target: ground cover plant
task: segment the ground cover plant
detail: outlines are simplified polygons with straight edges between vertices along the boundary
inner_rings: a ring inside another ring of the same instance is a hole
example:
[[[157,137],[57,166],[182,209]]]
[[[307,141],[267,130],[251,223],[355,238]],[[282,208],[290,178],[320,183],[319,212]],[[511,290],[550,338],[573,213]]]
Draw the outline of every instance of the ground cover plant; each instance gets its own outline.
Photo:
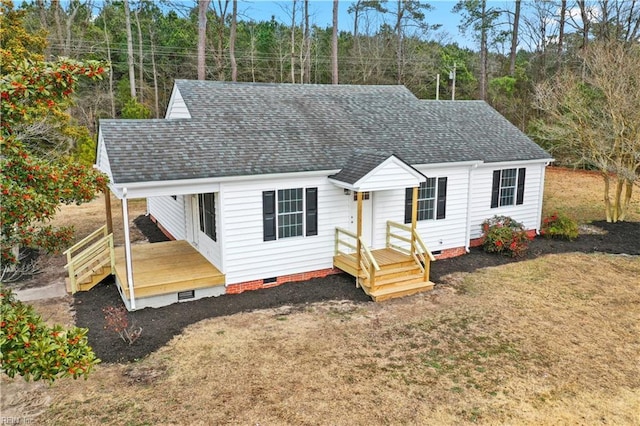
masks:
[[[90,326],[89,339],[99,357],[108,352],[117,356],[99,365],[87,382],[62,381],[23,395],[23,404],[49,398],[49,405],[39,411],[37,420],[45,424],[362,424],[366,423],[459,424],[470,423],[501,424],[637,424],[640,420],[640,382],[636,370],[640,359],[640,294],[636,277],[640,275],[640,203],[634,197],[629,219],[637,222],[608,224],[589,207],[599,192],[589,192],[591,174],[548,169],[544,216],[570,210],[580,225],[580,234],[575,241],[535,238],[524,258],[518,259],[486,253],[479,249],[459,258],[433,262],[432,279],[437,283],[435,291],[378,304],[366,301],[350,279],[339,276],[323,282],[290,284],[266,290],[179,305],[131,313],[145,333],[130,347],[109,331],[111,341],[96,345],[103,321],[101,308],[118,302],[116,290],[105,285],[75,297],[76,323],[85,327],[89,318],[100,319]],[[575,197],[563,198],[560,194],[568,190],[582,193],[584,206]],[[155,340],[164,333],[166,341]],[[593,184],[601,185],[597,174]]]

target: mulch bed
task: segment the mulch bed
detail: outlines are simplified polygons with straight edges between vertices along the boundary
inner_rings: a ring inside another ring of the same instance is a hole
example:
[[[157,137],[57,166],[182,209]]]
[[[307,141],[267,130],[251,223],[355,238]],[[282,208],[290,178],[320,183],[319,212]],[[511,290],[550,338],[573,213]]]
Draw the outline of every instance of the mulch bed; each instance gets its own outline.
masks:
[[[89,341],[98,357],[105,363],[128,362],[143,358],[163,346],[187,326],[204,319],[263,309],[291,306],[296,309],[304,309],[304,305],[331,300],[347,300],[358,303],[372,303],[362,290],[355,288],[353,277],[346,274],[340,274],[321,279],[314,279],[303,282],[284,284],[273,288],[180,303],[157,309],[149,308],[129,313],[129,320],[143,328],[142,337],[130,346],[124,343],[115,332],[105,330],[102,309],[108,306],[123,306],[113,279],[107,280],[88,292],[77,293],[74,298],[77,326],[89,328]],[[615,223],[593,222],[593,226],[605,232],[601,234],[582,234],[573,242],[537,238],[531,242],[529,250],[524,260],[547,254],[571,252],[597,252],[636,255],[640,255],[640,223],[630,222]],[[454,272],[471,272],[481,268],[514,262],[519,260],[483,252],[480,248],[475,248],[467,255],[435,262],[431,265],[431,280],[437,284],[442,282],[443,277]],[[163,241],[167,238],[146,216],[139,216],[134,222],[151,242]]]

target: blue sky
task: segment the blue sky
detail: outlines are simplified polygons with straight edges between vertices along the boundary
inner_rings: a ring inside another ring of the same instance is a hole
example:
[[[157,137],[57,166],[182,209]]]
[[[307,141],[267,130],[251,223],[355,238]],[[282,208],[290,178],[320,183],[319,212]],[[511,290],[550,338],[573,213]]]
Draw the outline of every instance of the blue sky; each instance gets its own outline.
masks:
[[[442,0],[429,1],[434,10],[427,12],[426,22],[430,24],[442,24],[441,33],[445,32],[450,36],[450,41],[457,42],[462,46],[475,47],[475,43],[470,36],[464,36],[460,34],[458,27],[461,15],[450,12],[458,1]],[[247,18],[258,20],[268,20],[273,14],[278,21],[286,23],[290,21],[292,1],[265,1],[261,0],[245,1],[240,0],[237,10]],[[332,0],[311,0],[310,5],[311,22],[321,27],[330,26],[332,21]],[[342,0],[339,3],[339,29],[352,31],[353,27],[353,16],[346,11],[353,2]],[[504,5],[505,1],[489,2]],[[390,2],[389,7],[394,7],[395,2]],[[299,0],[298,5],[303,2]]]

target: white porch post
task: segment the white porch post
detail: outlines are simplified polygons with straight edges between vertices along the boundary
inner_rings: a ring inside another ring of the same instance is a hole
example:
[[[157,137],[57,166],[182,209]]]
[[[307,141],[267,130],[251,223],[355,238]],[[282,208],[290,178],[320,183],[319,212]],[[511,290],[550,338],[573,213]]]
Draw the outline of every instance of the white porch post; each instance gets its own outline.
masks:
[[[129,290],[130,298],[130,306],[131,310],[135,310],[136,307],[135,302],[134,287],[132,263],[131,243],[130,239],[129,220],[127,193],[127,189],[123,188],[122,206],[124,227],[125,249],[125,257],[126,271]]]

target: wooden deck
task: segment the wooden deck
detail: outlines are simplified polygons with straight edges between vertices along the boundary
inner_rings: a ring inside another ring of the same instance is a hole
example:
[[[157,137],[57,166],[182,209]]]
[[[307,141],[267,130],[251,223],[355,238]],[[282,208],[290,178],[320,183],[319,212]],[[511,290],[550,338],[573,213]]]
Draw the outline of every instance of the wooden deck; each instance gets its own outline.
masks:
[[[334,257],[334,266],[357,278],[358,283],[367,294],[375,301],[380,301],[412,294],[433,289],[434,283],[425,280],[420,268],[413,257],[390,248],[370,251],[381,269],[377,273],[373,284],[358,271],[355,254],[341,254]]]
[[[135,299],[217,286],[225,286],[225,276],[202,255],[186,241],[169,241],[157,243],[132,245],[133,275]],[[115,252],[115,268],[117,279],[126,298],[130,299],[125,260],[124,247],[116,247]]]

